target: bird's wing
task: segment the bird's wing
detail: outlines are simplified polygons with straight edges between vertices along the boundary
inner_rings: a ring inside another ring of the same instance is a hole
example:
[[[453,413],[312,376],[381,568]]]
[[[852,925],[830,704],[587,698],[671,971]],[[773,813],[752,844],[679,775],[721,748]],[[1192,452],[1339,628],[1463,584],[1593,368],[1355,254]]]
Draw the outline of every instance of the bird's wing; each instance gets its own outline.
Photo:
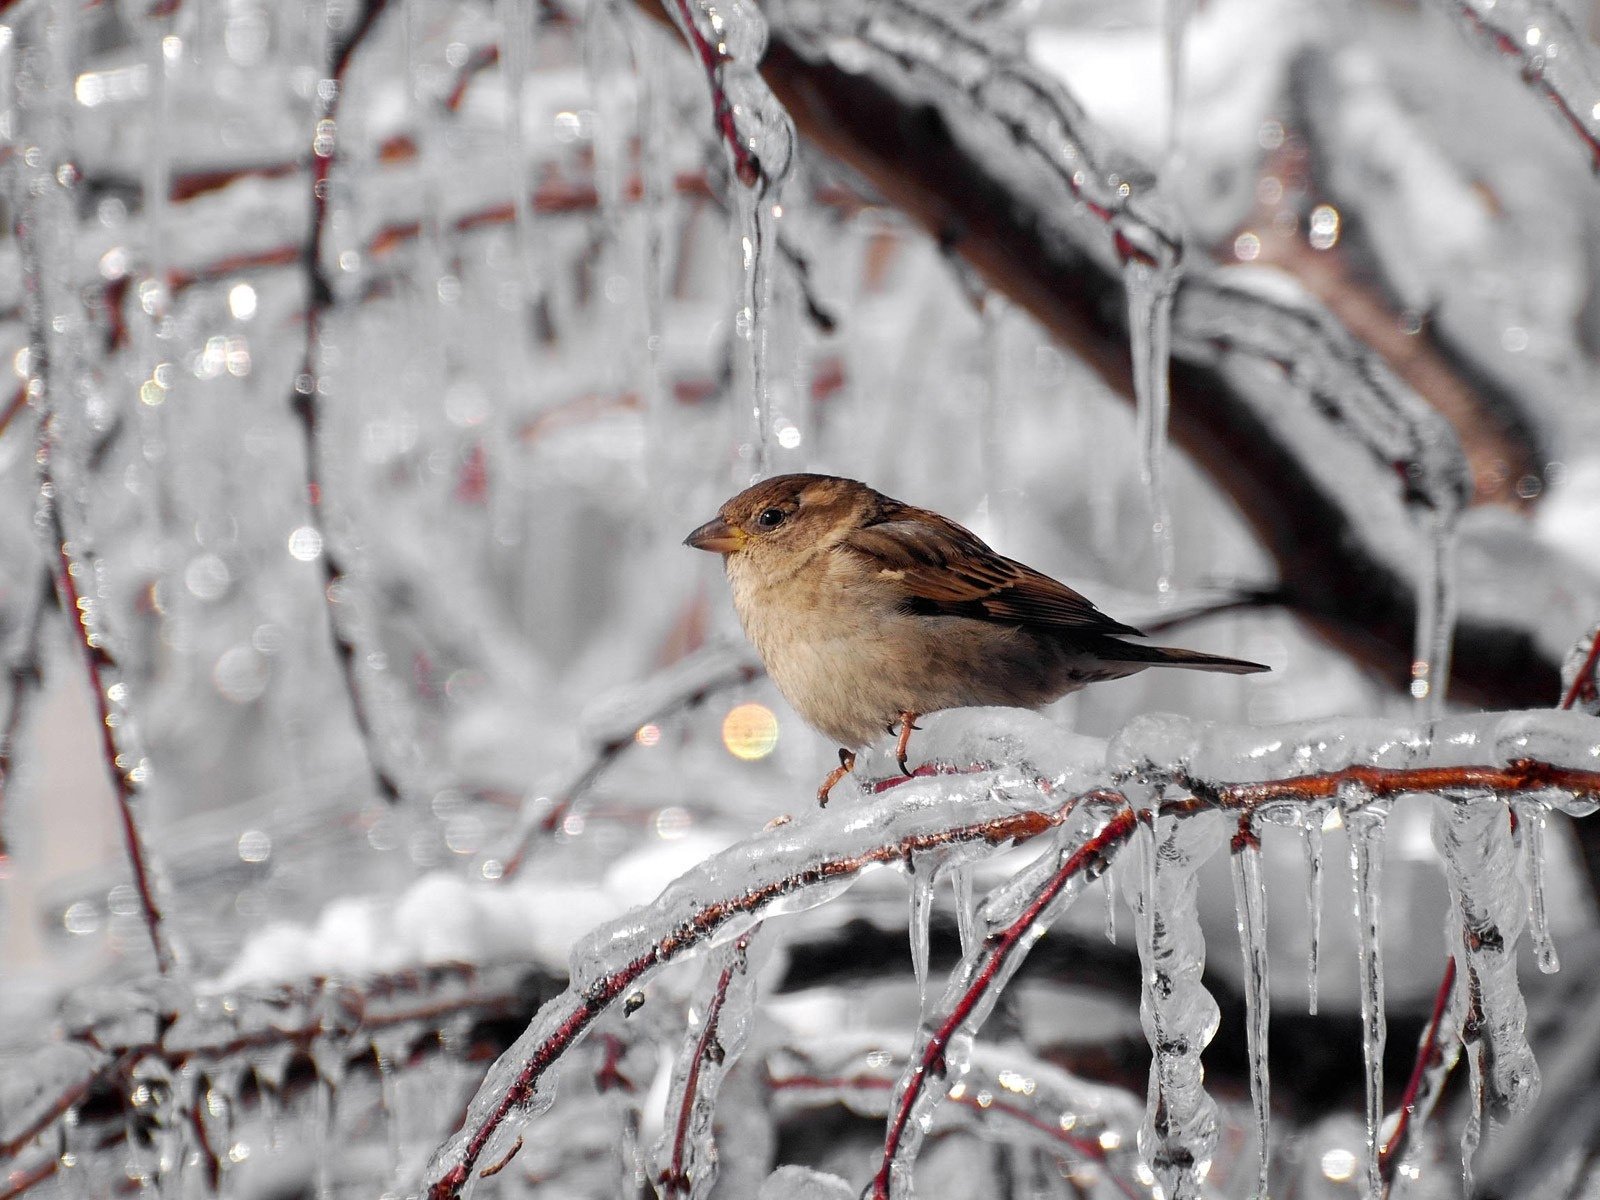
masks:
[[[1143,636],[1139,630],[1109,618],[1075,590],[1016,561],[997,554],[971,532],[934,512],[898,505],[879,520],[849,534],[841,545],[907,590],[906,608],[927,614],[964,616],[1003,624],[1043,626],[1066,632]]]

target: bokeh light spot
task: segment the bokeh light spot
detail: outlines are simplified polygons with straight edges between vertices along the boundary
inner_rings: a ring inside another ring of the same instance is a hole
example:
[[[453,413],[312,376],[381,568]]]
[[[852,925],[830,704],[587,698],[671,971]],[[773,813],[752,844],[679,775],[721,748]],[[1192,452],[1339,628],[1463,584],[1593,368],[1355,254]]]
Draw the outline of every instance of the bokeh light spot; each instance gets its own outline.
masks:
[[[722,724],[722,737],[725,748],[735,757],[745,761],[754,761],[765,757],[773,751],[778,741],[778,721],[772,711],[764,705],[752,702],[737,706],[728,712]]]

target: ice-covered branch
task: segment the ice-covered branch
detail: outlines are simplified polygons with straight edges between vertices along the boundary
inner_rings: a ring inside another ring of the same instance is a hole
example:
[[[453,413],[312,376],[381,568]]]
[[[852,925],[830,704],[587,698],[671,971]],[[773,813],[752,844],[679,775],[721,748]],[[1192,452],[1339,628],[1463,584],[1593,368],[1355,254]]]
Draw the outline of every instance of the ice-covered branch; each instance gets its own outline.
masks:
[[[554,1102],[551,1072],[594,1021],[663,965],[746,927],[748,921],[825,902],[870,866],[910,860],[960,846],[997,845],[1055,831],[1052,849],[985,900],[981,919],[989,934],[964,958],[943,998],[924,1021],[908,1068],[896,1089],[874,1195],[900,1195],[928,1121],[965,1064],[973,1036],[1030,947],[1137,829],[1141,817],[1124,793],[1154,789],[1152,820],[1190,822],[1215,809],[1252,813],[1340,801],[1348,822],[1380,827],[1390,798],[1428,792],[1456,804],[1532,794],[1569,812],[1588,813],[1600,805],[1600,729],[1591,717],[1545,711],[1439,721],[1416,727],[1370,722],[1271,730],[1206,727],[1166,718],[1141,718],[1104,750],[1079,738],[1053,750],[1027,725],[1013,732],[1014,753],[1057,766],[912,780],[883,793],[853,812],[823,811],[769,830],[708,860],[672,884],[656,902],[603,927],[574,949],[572,986],[548,1006],[484,1080],[463,1128],[435,1156],[427,1177],[431,1196],[457,1196],[483,1157],[510,1146],[524,1123]],[[1191,1189],[1204,1154],[1203,1128],[1168,1129],[1173,1181]],[[1180,1044],[1197,1056],[1212,1027],[1203,1020],[1182,1034],[1151,1034],[1160,1072]],[[1370,1012],[1369,1047],[1382,1041],[1381,976],[1374,947],[1367,966],[1378,998]],[[1171,942],[1174,972],[1186,971],[1195,948],[1182,938]],[[944,721],[936,718],[927,737],[937,758]],[[973,761],[971,738],[956,741],[961,765]]]
[[[822,904],[868,869],[945,847],[976,843],[996,846],[1037,836],[1063,821],[1073,802],[1026,809],[997,798],[950,797],[937,783],[908,785],[853,812],[824,812],[770,830],[705,862],[674,883],[655,903],[601,928],[572,950],[573,980],[567,992],[551,1003],[488,1075],[471,1105],[465,1126],[436,1154],[427,1176],[432,1197],[457,1196],[486,1152],[493,1161],[497,1144],[509,1148],[517,1127],[553,1102],[552,1069],[598,1018],[663,965],[768,914]]]
[[[1125,1092],[1082,1082],[1059,1067],[1014,1048],[974,1047],[965,1078],[949,1091],[942,1114],[946,1122],[998,1140],[1034,1143],[1079,1163],[1090,1163],[1103,1170],[1122,1195],[1132,1198],[1150,1195],[1148,1185],[1140,1182],[1136,1137],[1142,1113],[1136,1101]],[[874,1044],[869,1047],[819,1041],[777,1050],[768,1057],[767,1074],[776,1104],[803,1109],[836,1103],[868,1116],[889,1117],[896,1082],[907,1067],[905,1052]]]
[[[760,933],[759,925],[718,949],[708,964],[712,984],[698,1019],[698,1028],[691,1027],[674,1070],[672,1094],[666,1120],[665,1149],[657,1155],[660,1168],[658,1180],[664,1200],[693,1199],[707,1195],[717,1173],[718,1156],[712,1137],[713,1118],[722,1083],[744,1046],[754,1019],[756,978],[750,958],[751,941]]]
[[[558,829],[574,804],[583,798],[620,754],[635,742],[634,734],[642,727],[698,704],[719,690],[758,678],[760,669],[746,652],[721,642],[704,647],[641,684],[631,685],[597,701],[585,712],[582,722],[590,748],[565,782],[548,795],[526,804],[508,852],[503,857],[501,879],[516,879],[537,841]]]
[[[1600,64],[1591,37],[1574,23],[1560,5],[1539,0],[1433,0],[1433,6],[1447,15],[1480,45],[1511,60],[1526,85],[1549,102],[1584,148],[1594,169],[1600,172]]]
[[[251,987],[199,995],[174,1015],[159,987],[81,992],[69,1006],[63,1040],[38,1049],[30,1062],[12,1065],[0,1090],[0,1159],[14,1160],[94,1094],[113,1102],[93,1118],[114,1127],[128,1117],[129,1089],[122,1084],[137,1063],[154,1060],[173,1076],[188,1067],[222,1075],[245,1063],[270,1076],[269,1063],[286,1064],[288,1055],[340,1038],[350,1061],[372,1062],[372,1042],[405,1034],[409,1045],[422,1046],[429,1034],[462,1021],[483,1022],[525,1017],[550,983],[522,966],[476,966],[442,964],[356,979],[313,979],[294,985]]]

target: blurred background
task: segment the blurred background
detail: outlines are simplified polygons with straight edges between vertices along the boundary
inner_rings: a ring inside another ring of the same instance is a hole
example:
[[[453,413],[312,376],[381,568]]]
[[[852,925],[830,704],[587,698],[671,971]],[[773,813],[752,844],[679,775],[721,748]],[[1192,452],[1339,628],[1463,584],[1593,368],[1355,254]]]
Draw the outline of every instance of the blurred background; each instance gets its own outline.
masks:
[[[0,129],[6,234],[0,257],[0,634],[1,1194],[406,1195],[491,1059],[561,984],[572,941],[778,816],[805,812],[836,751],[786,707],[743,644],[717,563],[680,540],[755,475],[803,469],[845,474],[950,517],[1164,640],[1273,664],[1266,676],[1151,673],[1068,697],[1045,715],[1060,729],[1103,738],[1152,710],[1249,725],[1556,706],[1563,657],[1600,613],[1599,55],[1584,7],[1528,2],[927,0],[687,4],[688,41],[659,7],[611,0],[162,0],[156,3],[0,2]],[[902,878],[885,872],[788,926],[766,969],[738,1136],[723,1141],[720,1197],[752,1196],[775,1162],[802,1162],[864,1180],[883,1124],[837,1097],[781,1104],[782,1054],[840,1062],[880,1044],[903,1056],[918,1010]],[[1048,1197],[1152,1194],[1129,1157],[1148,1065],[1130,913],[1089,898],[1042,943],[988,1033],[1112,1092],[1098,1161],[959,1119],[924,1151],[919,1195]],[[1318,1015],[1307,1015],[1308,868],[1294,829],[1266,831],[1273,1011],[1274,1196],[1363,1195],[1356,925],[1343,828],[1328,822]],[[1524,965],[1534,1051],[1556,1070],[1541,1110],[1488,1140],[1475,1185],[1485,1196],[1584,1196],[1597,1127],[1595,848],[1557,817],[1542,847],[1559,976]],[[626,1147],[651,1147],[696,967],[659,985],[672,1012],[625,1050],[637,1088],[569,1087],[542,1139],[481,1191],[547,1196],[657,1195]],[[1396,806],[1382,875],[1392,1107],[1439,987],[1447,893],[1425,805]],[[1250,1196],[1255,1182],[1234,897],[1223,855],[1203,870],[1199,903],[1223,1025],[1206,1059],[1225,1125],[1210,1185],[1218,1196]],[[1397,1188],[1416,1196],[1461,1196],[1459,1082]],[[126,1055],[178,1005],[215,1044],[206,1054]],[[957,960],[957,900],[940,891],[932,920],[935,971]],[[1164,452],[1159,388],[1135,379],[1172,340],[1172,449]],[[151,880],[130,875],[129,837],[142,842]],[[152,951],[146,900],[161,906],[163,949]]]

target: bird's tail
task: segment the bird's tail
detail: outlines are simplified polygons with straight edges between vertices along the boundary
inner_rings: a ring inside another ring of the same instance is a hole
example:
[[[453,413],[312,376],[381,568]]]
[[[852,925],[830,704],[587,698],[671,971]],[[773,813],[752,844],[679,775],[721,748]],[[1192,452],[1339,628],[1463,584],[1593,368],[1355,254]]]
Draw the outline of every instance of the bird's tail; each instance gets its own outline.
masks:
[[[1106,638],[1095,650],[1103,659],[1157,666],[1175,667],[1230,674],[1250,674],[1268,671],[1272,668],[1263,664],[1185,649],[1137,644]]]

